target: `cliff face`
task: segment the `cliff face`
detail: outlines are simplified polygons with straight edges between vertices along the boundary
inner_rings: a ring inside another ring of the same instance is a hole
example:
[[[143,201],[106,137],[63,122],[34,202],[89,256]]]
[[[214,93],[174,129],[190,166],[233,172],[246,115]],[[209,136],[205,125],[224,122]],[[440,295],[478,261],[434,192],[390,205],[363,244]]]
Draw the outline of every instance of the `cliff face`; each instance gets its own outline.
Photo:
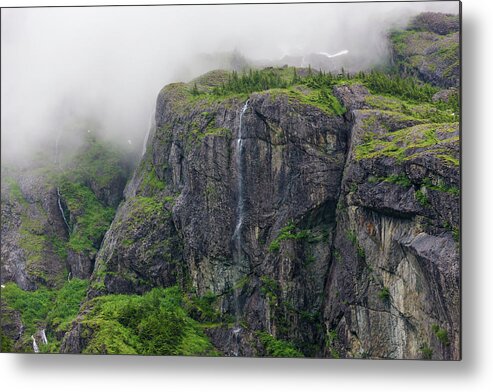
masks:
[[[113,217],[115,209],[120,202],[128,174],[128,166],[122,153],[114,151],[111,147],[103,145],[92,136],[88,136],[82,144],[73,152],[70,147],[56,141],[56,151],[51,155],[40,156],[37,162],[26,168],[19,168],[8,166],[2,169],[2,283],[12,281],[17,283],[22,289],[33,290],[41,286],[58,287],[68,278],[89,278],[92,273],[96,253],[103,236]],[[62,165],[58,150],[65,148]]]
[[[157,101],[156,128],[149,141],[147,151],[139,168],[126,190],[126,200],[120,207],[97,259],[95,291],[103,286],[106,293],[139,292],[153,285],[170,285],[177,282],[200,295],[211,292],[219,297],[221,311],[239,318],[254,329],[270,331],[282,330],[282,334],[297,339],[314,339],[318,332],[302,316],[309,320],[317,314],[321,306],[335,219],[335,211],[347,146],[348,122],[342,117],[332,116],[311,106],[289,101],[288,95],[267,93],[251,94],[247,104],[235,98],[222,102],[189,102],[187,85],[170,85],[162,91]],[[289,233],[285,241],[279,239],[279,232]],[[150,214],[138,215],[148,206]],[[241,239],[235,238],[239,226]],[[276,240],[279,244],[278,248],[271,246]],[[298,235],[300,240],[287,240]]]
[[[59,246],[62,241],[67,238],[63,221],[58,210],[56,188],[48,183],[46,177],[30,171],[19,173],[18,171],[2,170],[2,217],[1,274],[2,282],[14,281],[24,290],[34,290],[40,285],[55,286],[65,279],[66,271],[66,263]]]
[[[453,122],[429,123],[438,113],[419,105],[406,109],[415,116],[395,112],[398,99],[371,94],[361,83],[340,83],[332,91],[347,110],[345,114],[311,105],[295,97],[292,91],[275,90],[224,99],[197,98],[190,94],[190,85],[176,84],[165,87],[157,99],[156,126],[150,136],[146,153],[127,188],[125,196],[98,255],[90,295],[144,292],[155,286],[179,285],[187,292],[200,296],[214,295],[221,313],[230,317],[229,321],[205,329],[215,345],[224,355],[266,355],[266,347],[259,339],[263,333],[294,344],[306,356],[457,359],[459,355],[459,263],[458,240],[459,215],[458,124],[453,113],[441,113]]]
[[[324,311],[326,327],[335,331],[344,350],[352,357],[419,358],[430,356],[439,359],[459,359],[460,296],[458,234],[459,216],[458,123],[422,124],[390,116],[386,111],[361,108],[352,111],[353,118],[350,147],[342,181],[342,190],[336,217],[337,226],[333,248],[334,259],[327,282]],[[345,97],[347,104],[354,100],[349,95]]]

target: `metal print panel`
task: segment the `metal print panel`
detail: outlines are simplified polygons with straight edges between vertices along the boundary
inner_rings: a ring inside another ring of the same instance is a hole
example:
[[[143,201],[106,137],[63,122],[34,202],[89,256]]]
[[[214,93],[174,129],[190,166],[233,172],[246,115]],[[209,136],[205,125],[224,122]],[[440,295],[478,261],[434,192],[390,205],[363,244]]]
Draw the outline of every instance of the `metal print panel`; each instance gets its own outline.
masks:
[[[459,360],[461,355],[460,218],[460,2],[418,2],[99,7],[2,8],[1,317],[2,352],[262,357]]]

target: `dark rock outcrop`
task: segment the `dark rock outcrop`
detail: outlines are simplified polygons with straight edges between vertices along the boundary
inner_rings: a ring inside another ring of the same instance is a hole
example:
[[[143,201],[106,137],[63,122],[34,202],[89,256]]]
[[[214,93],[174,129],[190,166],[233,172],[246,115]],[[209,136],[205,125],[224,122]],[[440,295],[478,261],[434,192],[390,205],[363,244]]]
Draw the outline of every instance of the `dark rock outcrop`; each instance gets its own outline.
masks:
[[[213,292],[219,300],[221,312],[237,320],[233,324],[207,328],[207,334],[224,355],[261,355],[263,349],[254,331],[263,331],[296,344],[307,356],[459,359],[459,256],[457,241],[459,218],[458,123],[426,124],[424,120],[381,108],[388,98],[372,96],[362,85],[337,86],[333,92],[349,110],[344,116],[331,115],[314,106],[303,104],[282,93],[255,93],[241,101],[235,98],[214,102],[190,99],[187,85],[177,84],[164,88],[157,101],[156,128],[151,135],[147,151],[126,190],[124,200],[98,254],[91,295],[143,292],[154,286],[181,285],[184,290],[201,295]],[[238,226],[240,196],[243,200],[240,251],[234,234]],[[77,341],[77,325],[69,335]],[[238,166],[239,158],[247,164]]]

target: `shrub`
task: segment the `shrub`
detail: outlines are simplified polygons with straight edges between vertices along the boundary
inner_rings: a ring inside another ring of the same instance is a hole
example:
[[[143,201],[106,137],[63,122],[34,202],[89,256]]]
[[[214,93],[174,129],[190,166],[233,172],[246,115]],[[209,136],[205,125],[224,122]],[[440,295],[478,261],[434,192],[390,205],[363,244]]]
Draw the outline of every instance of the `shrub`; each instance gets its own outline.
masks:
[[[415,192],[415,197],[421,206],[425,207],[430,205],[429,199],[428,198],[426,194],[420,189]]]
[[[346,233],[348,240],[354,245],[356,245],[358,241],[357,238],[356,233],[354,231],[350,230],[349,229]]]
[[[432,326],[432,330],[437,338],[441,343],[445,345],[449,345],[450,343],[447,330],[443,328],[440,328],[437,324],[433,324]]]
[[[425,359],[429,360],[432,359],[433,354],[433,350],[429,347],[427,343],[426,343],[420,348],[420,352],[422,353],[422,358]]]
[[[35,333],[41,326],[52,330],[65,331],[70,323],[76,316],[79,310],[79,307],[85,296],[89,281],[77,279],[73,279],[67,282],[59,289],[49,289],[42,287],[34,291],[25,291],[21,289],[14,283],[7,283],[2,290],[2,300],[6,305],[20,313],[24,329],[23,337],[28,337]],[[43,346],[39,348],[44,352],[56,352],[59,346],[59,342],[55,340],[55,336],[50,336],[49,339],[51,345],[47,348]]]
[[[268,357],[283,357],[290,358],[303,357],[303,354],[290,342],[274,338],[272,335],[266,332],[258,331],[257,335],[264,348]]]
[[[408,177],[404,174],[393,174],[395,175],[391,175],[383,181],[388,182],[396,184],[404,187],[408,187],[412,184]]]
[[[385,302],[387,302],[390,298],[390,292],[388,288],[387,287],[383,287],[379,292],[378,295],[381,300]]]
[[[199,323],[192,319],[187,312],[183,293],[175,286],[167,289],[156,288],[142,296],[132,295],[111,295],[95,298],[86,306],[91,309],[82,323],[93,332],[88,345],[84,352],[91,353],[125,354],[134,353],[149,355],[216,355],[217,353],[208,339],[203,333]]]
[[[269,252],[273,253],[277,253],[280,249],[280,245],[282,241],[289,240],[302,240],[306,239],[310,237],[310,232],[307,230],[301,230],[297,229],[293,221],[290,221],[287,225],[280,230],[278,235],[270,244],[268,248]]]

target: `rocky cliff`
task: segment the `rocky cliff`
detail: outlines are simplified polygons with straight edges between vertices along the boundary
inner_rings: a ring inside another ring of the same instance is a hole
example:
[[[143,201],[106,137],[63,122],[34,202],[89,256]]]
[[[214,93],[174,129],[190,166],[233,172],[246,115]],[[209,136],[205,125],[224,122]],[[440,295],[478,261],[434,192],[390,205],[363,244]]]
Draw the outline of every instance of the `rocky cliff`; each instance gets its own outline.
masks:
[[[188,85],[175,83],[164,88],[157,99],[156,124],[148,143],[147,151],[126,190],[124,203],[120,207],[98,255],[90,295],[96,297],[107,294],[144,292],[155,286],[179,285],[184,291],[197,296],[213,295],[222,321],[204,329],[216,347],[225,355],[270,355],[264,337],[291,343],[305,356],[457,359],[459,355],[459,263],[458,240],[459,215],[458,126],[455,113],[425,104],[404,102],[395,97],[373,94],[359,81],[340,79],[331,90],[337,101],[329,100],[322,105],[308,100],[314,89],[295,87],[216,98],[206,91],[224,75],[215,71]]]

